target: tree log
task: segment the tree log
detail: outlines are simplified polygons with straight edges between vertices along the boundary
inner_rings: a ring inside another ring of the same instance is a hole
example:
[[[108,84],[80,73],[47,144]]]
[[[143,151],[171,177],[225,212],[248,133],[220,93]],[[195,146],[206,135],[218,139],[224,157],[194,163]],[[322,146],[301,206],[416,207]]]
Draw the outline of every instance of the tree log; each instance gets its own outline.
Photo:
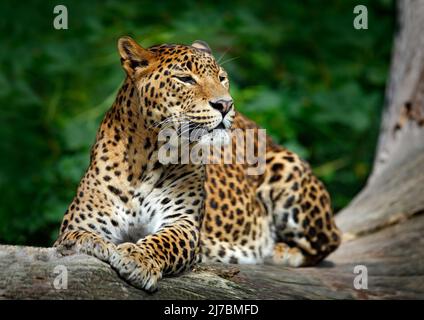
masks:
[[[8,246],[0,246],[0,299],[169,299],[369,299],[398,298],[411,299],[424,298],[424,256],[422,230],[424,226],[424,215],[419,215],[412,219],[346,243],[328,259],[317,267],[295,269],[269,265],[199,265],[192,271],[177,277],[166,278],[161,281],[159,290],[152,295],[133,287],[117,276],[116,272],[106,264],[95,258],[79,254],[68,256],[62,256],[53,248],[43,248]],[[368,271],[368,289],[355,289],[354,280],[357,275],[353,271],[356,265],[365,265]],[[55,288],[54,281],[58,275],[55,271],[56,266],[66,266],[68,282],[66,289]]]

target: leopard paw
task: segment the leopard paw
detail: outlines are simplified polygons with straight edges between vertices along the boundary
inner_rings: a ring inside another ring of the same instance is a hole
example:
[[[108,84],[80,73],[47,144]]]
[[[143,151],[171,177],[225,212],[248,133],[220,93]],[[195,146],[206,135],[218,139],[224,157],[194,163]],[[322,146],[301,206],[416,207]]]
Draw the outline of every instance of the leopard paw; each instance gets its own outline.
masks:
[[[78,240],[74,239],[69,239],[63,240],[56,245],[56,249],[58,253],[64,256],[73,254],[78,253],[86,254],[97,258],[103,261],[108,262],[112,254],[116,250],[116,246],[112,243],[107,242],[100,239],[82,238]]]
[[[135,287],[151,292],[157,291],[158,286],[158,282],[162,277],[162,272],[157,262],[153,259],[147,256],[143,249],[133,243],[124,243],[117,246],[117,251],[110,257],[110,265],[117,271],[119,275]]]

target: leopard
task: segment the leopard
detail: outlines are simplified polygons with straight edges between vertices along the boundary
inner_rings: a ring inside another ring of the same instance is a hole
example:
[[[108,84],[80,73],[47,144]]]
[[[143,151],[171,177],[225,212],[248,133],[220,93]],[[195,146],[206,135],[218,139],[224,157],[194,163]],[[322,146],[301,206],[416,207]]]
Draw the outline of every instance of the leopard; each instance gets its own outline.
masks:
[[[75,195],[64,215],[54,247],[63,254],[76,253],[91,255],[107,263],[129,284],[149,292],[155,292],[162,277],[176,275],[191,270],[198,262],[232,264],[273,264],[285,267],[304,267],[316,265],[337,249],[341,241],[341,233],[335,223],[330,196],[324,185],[313,173],[308,163],[295,153],[276,143],[266,134],[261,171],[249,172],[254,164],[236,161],[237,153],[234,148],[227,163],[184,161],[179,154],[176,161],[165,163],[161,159],[161,149],[166,143],[161,137],[162,130],[172,128],[182,135],[183,131],[203,130],[198,140],[188,143],[191,148],[199,144],[215,146],[216,141],[226,141],[222,146],[236,144],[238,140],[227,133],[233,130],[259,132],[262,128],[253,121],[236,110],[230,91],[228,74],[215,58],[208,44],[200,39],[190,45],[176,44],[162,44],[144,48],[132,38],[125,36],[118,39],[118,50],[125,77],[113,103],[102,120],[90,153],[89,165],[80,181]]]

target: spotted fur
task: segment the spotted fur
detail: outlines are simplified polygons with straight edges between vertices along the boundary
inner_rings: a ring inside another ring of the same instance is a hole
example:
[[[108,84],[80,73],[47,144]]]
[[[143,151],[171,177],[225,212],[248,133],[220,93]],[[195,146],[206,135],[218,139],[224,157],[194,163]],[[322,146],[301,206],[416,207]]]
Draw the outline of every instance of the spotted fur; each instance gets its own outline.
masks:
[[[164,275],[177,274],[189,269],[199,260],[233,263],[260,263],[269,257],[275,263],[293,266],[311,265],[321,260],[336,248],[340,241],[339,232],[333,221],[329,196],[324,187],[312,174],[308,165],[293,153],[275,144],[268,137],[265,173],[253,176],[246,174],[247,164],[162,164],[157,157],[161,143],[158,139],[159,131],[165,127],[183,130],[180,125],[183,121],[188,123],[187,130],[200,127],[209,132],[218,127],[224,128],[257,129],[257,125],[235,111],[230,94],[227,74],[214,59],[207,44],[198,40],[190,46],[180,45],[162,45],[144,49],[127,36],[120,39],[118,45],[122,65],[127,75],[113,105],[102,121],[91,154],[90,165],[80,183],[76,194],[64,216],[59,237],[55,243],[59,250],[71,249],[94,256],[108,263],[125,279],[137,287],[152,291],[156,289],[158,280]]]

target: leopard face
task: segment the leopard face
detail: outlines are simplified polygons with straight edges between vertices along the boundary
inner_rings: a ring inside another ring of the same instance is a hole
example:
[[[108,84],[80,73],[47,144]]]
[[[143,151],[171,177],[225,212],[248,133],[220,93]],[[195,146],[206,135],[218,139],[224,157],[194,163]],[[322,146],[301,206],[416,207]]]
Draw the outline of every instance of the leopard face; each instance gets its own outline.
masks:
[[[229,82],[227,74],[214,58],[209,47],[206,43],[199,41],[194,42],[191,46],[179,45],[160,45],[144,49],[130,38],[120,38],[118,45],[122,64],[138,91],[138,96],[144,99],[139,103],[147,110],[141,110],[151,127],[156,128],[171,127],[181,134],[196,132],[202,142],[214,142],[218,140],[228,140],[226,130],[230,128],[235,114],[232,97],[229,92]]]

